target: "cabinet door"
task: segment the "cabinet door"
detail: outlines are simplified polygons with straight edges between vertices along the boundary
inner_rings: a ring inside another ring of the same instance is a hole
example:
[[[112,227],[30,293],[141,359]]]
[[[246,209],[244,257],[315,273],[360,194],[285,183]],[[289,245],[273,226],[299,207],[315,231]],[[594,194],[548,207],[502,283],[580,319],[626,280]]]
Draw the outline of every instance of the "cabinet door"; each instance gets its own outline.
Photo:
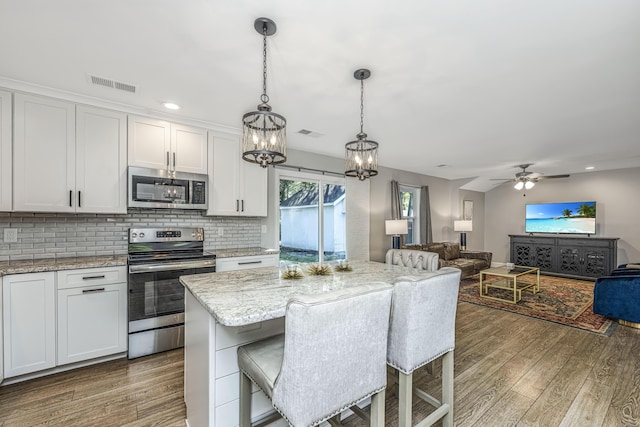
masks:
[[[172,124],[171,127],[171,170],[193,173],[207,174],[207,134],[205,130],[182,125]]]
[[[91,213],[120,213],[125,214],[127,210],[126,161],[127,151],[126,130],[127,116],[123,113],[97,108],[82,106],[77,106],[76,129],[76,211]]]
[[[511,259],[509,260],[513,263],[517,265],[528,266],[532,266],[531,263],[533,259],[533,254],[534,252],[532,244],[524,243],[512,243]]]
[[[12,159],[11,118],[12,113],[11,106],[11,93],[0,90],[0,211],[11,211],[12,207]]]
[[[582,275],[582,263],[583,253],[582,248],[559,246],[558,251],[558,273],[569,274],[578,276]]]
[[[38,371],[54,367],[56,363],[56,354],[55,277],[53,272],[11,275],[3,277],[3,288],[4,374],[6,378]]]
[[[610,249],[606,248],[590,247],[583,247],[583,276],[598,277],[607,275],[611,269],[609,262],[610,254],[609,256]]]
[[[544,245],[536,244],[531,246],[532,252],[532,263],[528,266],[534,266],[540,268],[541,271],[555,271],[555,263],[556,259],[555,250],[555,245]]]
[[[210,180],[209,191],[209,207],[207,213],[209,215],[238,215],[240,200],[239,193],[240,161],[240,137],[237,135],[209,132],[209,176]]]
[[[128,165],[156,169],[169,169],[170,165],[170,123],[164,121],[138,116],[128,116]]]
[[[127,288],[126,283],[119,284],[101,285],[80,288],[64,289],[58,291],[58,365],[66,364],[127,351]]]
[[[241,186],[241,207],[240,214],[247,216],[267,216],[268,184],[268,169],[260,167],[258,164],[252,164],[241,159],[241,174],[240,178]]]
[[[32,95],[15,94],[14,127],[14,211],[26,211],[75,212],[75,104]]]

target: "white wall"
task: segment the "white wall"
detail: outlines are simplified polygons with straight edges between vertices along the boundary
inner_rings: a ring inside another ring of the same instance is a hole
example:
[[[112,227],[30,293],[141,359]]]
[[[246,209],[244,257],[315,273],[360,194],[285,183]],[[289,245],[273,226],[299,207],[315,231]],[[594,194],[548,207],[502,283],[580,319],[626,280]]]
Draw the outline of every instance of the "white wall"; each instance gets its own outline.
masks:
[[[509,257],[509,234],[524,234],[525,220],[525,203],[540,203],[574,201],[596,201],[596,237],[618,237],[618,263],[635,262],[640,261],[640,229],[635,222],[640,216],[640,192],[637,187],[640,182],[640,167],[610,171],[572,174],[570,178],[541,181],[523,197],[523,192],[514,190],[510,182],[485,193],[485,248],[493,253],[493,260],[497,262],[507,262]]]

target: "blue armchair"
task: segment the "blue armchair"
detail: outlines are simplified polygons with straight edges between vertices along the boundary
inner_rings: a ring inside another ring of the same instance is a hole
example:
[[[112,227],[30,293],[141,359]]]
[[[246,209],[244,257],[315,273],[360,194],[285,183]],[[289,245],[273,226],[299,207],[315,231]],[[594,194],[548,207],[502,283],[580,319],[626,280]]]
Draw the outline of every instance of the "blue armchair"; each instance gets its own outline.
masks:
[[[611,272],[609,276],[601,277],[597,279],[594,287],[594,302],[593,309],[594,313],[631,323],[640,324],[640,268],[635,266],[639,264],[623,264]]]

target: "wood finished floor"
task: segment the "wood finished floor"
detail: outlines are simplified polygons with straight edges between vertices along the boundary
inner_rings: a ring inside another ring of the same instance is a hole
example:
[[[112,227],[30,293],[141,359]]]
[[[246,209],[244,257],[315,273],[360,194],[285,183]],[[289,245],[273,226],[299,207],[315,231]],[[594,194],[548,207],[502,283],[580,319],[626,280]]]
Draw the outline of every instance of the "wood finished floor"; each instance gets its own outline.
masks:
[[[511,426],[573,426],[588,427],[640,426],[640,330],[619,326],[610,338],[502,311],[461,302],[458,309],[455,363],[455,422],[458,427]],[[177,350],[131,361],[120,360],[0,388],[0,427],[22,426],[184,426],[185,408],[183,401],[183,351]],[[413,375],[420,385],[436,395],[440,394],[439,363],[434,377],[421,370]],[[387,426],[397,426],[395,396],[387,392]],[[414,412],[417,419],[428,412],[428,405],[414,399]],[[366,426],[360,419],[350,419],[344,425],[351,427]]]

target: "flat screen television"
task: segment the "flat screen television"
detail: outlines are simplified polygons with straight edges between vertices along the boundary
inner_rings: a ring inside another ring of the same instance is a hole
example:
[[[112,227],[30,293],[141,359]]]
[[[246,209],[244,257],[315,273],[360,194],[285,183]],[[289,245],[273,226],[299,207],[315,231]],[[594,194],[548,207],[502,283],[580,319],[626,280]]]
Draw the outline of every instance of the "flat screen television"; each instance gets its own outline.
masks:
[[[586,202],[573,202],[530,204],[526,205],[525,233],[557,233],[580,234],[595,234],[596,230],[596,202],[592,201]]]

